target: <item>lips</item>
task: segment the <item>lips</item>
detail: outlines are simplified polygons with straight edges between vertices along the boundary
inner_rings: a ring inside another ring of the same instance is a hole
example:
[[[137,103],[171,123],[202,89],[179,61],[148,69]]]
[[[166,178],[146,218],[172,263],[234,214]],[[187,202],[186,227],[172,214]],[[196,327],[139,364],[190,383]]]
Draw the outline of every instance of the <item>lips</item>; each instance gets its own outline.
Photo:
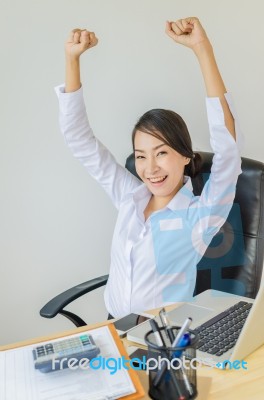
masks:
[[[151,184],[160,184],[164,182],[166,180],[167,176],[166,174],[166,176],[162,176],[150,178],[147,179],[149,180]]]

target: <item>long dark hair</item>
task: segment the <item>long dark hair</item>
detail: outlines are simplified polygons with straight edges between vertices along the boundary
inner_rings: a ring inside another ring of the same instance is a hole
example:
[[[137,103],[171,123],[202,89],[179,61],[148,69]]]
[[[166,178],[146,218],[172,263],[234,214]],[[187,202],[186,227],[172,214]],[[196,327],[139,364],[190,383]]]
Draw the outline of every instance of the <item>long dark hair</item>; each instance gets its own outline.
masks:
[[[134,145],[136,132],[138,130],[151,135],[161,140],[180,154],[185,157],[190,158],[190,162],[185,167],[184,174],[194,178],[197,175],[201,167],[201,157],[199,153],[194,153],[192,149],[192,144],[190,135],[186,124],[180,115],[173,111],[162,109],[153,109],[148,111],[139,119],[134,128],[132,134],[133,151],[135,149]]]

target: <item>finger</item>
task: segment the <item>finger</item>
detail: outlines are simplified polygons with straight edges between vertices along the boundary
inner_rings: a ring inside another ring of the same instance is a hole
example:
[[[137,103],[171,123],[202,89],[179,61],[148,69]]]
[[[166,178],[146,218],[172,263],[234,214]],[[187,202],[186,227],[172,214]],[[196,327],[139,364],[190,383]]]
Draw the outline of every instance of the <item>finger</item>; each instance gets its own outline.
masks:
[[[90,35],[90,43],[91,47],[96,45],[98,42],[98,41],[97,37],[96,37],[94,32],[91,32]]]
[[[183,30],[184,30],[182,24],[180,20],[176,21],[171,23],[171,28],[173,32],[177,35],[180,35],[184,33]]]
[[[165,27],[165,31],[168,35],[171,30],[171,23],[168,21],[166,21]]]
[[[166,25],[165,31],[168,36],[175,41],[178,42],[178,39],[180,36],[176,34],[172,28],[172,23],[174,22],[170,22],[168,21],[167,20]]]
[[[183,29],[185,33],[191,33],[193,28],[193,26],[190,22],[189,23],[187,19],[183,19],[182,22]]]
[[[166,21],[166,23],[165,32],[170,36],[173,34],[175,34],[173,30],[172,29],[172,23],[174,22]]]
[[[197,17],[187,17],[189,18],[185,18],[185,21],[191,24],[192,25],[194,25],[201,22],[199,20]]]
[[[186,34],[187,33],[191,33],[193,26],[185,19],[181,19],[179,20],[178,20],[173,23],[172,24],[172,30],[178,35]]]
[[[73,43],[77,44],[80,43],[81,31],[76,31],[75,33],[74,31],[73,39]]]
[[[89,32],[86,30],[82,30],[80,33],[80,39],[79,43],[81,44],[81,48],[84,50],[89,48],[90,42]]]
[[[205,38],[207,38],[206,32],[205,31],[200,21],[197,17],[188,17],[190,18],[186,18],[186,20],[191,28],[196,32],[200,32],[198,33]]]
[[[74,33],[72,30],[70,33],[67,41],[69,42],[73,42]]]
[[[89,31],[85,30],[82,30],[80,33],[80,41],[86,41],[88,40],[89,42],[90,38],[89,40],[90,36],[88,35],[90,35]]]
[[[174,22],[176,23],[176,24],[181,31],[184,31],[183,20],[181,19]]]
[[[70,32],[68,39],[68,41],[73,41],[74,36],[75,32],[82,31],[78,28],[74,29]]]

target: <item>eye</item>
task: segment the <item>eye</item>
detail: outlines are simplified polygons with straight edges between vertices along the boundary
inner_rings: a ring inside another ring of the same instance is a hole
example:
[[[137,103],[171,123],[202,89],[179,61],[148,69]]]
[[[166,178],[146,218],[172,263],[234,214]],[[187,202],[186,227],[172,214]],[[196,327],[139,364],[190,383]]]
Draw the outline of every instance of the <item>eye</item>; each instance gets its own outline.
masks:
[[[145,157],[141,155],[138,155],[134,157],[137,159],[144,159]]]
[[[168,153],[165,151],[159,151],[161,152],[157,153],[157,156],[162,156]]]

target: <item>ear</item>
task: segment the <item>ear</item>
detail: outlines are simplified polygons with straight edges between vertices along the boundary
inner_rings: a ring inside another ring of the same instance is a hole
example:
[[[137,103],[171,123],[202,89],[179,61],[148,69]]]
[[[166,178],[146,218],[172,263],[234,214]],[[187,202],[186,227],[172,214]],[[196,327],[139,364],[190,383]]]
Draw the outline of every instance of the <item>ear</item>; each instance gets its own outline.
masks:
[[[184,157],[185,161],[184,164],[187,165],[190,163],[191,159],[192,158]]]

